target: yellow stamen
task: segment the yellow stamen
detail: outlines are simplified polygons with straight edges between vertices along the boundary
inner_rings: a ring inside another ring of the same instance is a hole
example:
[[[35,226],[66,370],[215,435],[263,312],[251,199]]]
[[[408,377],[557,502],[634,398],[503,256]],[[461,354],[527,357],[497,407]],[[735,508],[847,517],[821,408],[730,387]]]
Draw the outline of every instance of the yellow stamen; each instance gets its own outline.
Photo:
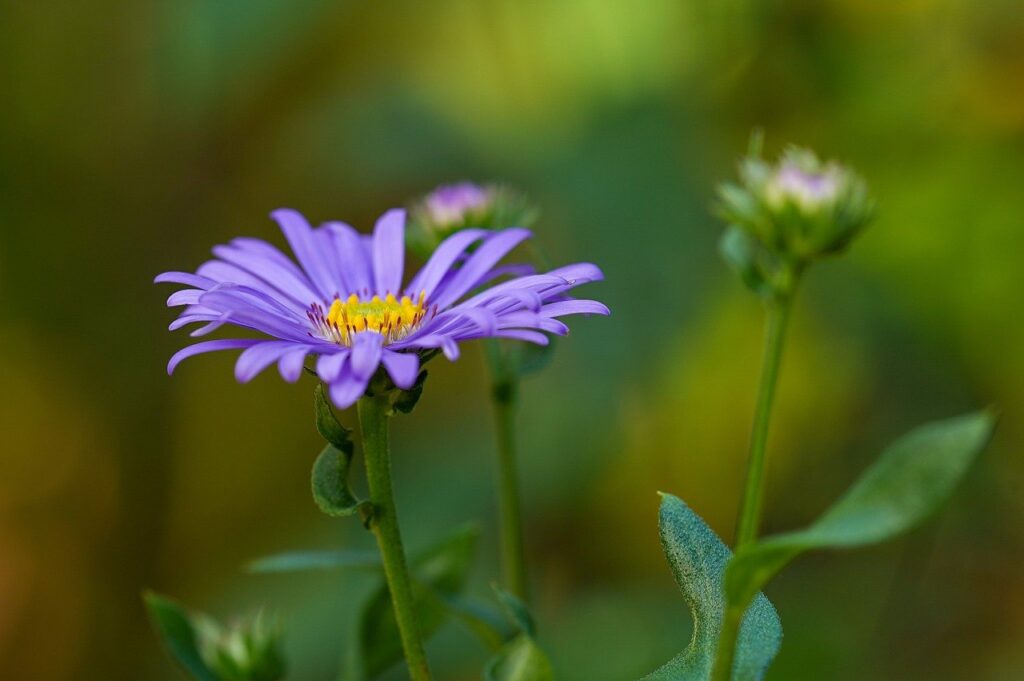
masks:
[[[379,333],[384,337],[386,343],[393,342],[405,337],[422,322],[427,313],[425,292],[421,292],[415,304],[409,296],[404,296],[399,300],[392,294],[387,294],[383,300],[375,294],[369,301],[364,301],[356,294],[351,294],[344,300],[340,297],[333,300],[326,315],[320,319],[321,332],[329,339],[341,344],[349,345],[353,334],[367,330]]]

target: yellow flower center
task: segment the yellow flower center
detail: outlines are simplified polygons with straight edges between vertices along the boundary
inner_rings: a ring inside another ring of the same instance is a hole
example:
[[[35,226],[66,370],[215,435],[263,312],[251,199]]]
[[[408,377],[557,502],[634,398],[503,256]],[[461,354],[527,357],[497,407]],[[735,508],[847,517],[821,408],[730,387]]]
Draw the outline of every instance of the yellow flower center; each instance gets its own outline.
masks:
[[[315,303],[311,306],[309,317],[322,337],[338,344],[350,345],[353,334],[369,330],[383,335],[385,344],[397,341],[405,337],[422,322],[428,311],[425,305],[426,292],[421,292],[417,301],[405,295],[400,299],[389,293],[383,300],[377,295],[365,301],[353,293],[347,299],[335,298],[326,313],[320,305]]]

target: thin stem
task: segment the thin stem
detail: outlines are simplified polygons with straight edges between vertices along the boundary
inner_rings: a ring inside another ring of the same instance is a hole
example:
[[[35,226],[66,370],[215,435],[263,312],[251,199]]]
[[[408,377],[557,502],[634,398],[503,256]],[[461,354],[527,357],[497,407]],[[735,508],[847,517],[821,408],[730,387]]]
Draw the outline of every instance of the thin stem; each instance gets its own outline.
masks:
[[[763,502],[765,459],[770,420],[780,369],[786,330],[792,306],[793,287],[786,294],[778,296],[769,303],[763,362],[758,399],[751,438],[746,481],[741,506],[736,542],[737,550],[754,541],[758,534]],[[713,681],[729,681],[732,675],[734,660],[741,626],[747,604],[727,608],[723,618],[712,676]]]
[[[391,408],[387,396],[367,397],[359,399],[358,410],[363,441],[363,448],[370,498],[373,508],[372,528],[381,554],[386,579],[410,675],[413,681],[430,681],[432,677],[416,621],[414,598],[400,532],[392,485],[388,433],[388,420]]]
[[[740,548],[756,539],[759,527],[763,502],[765,455],[770,420],[780,368],[786,328],[792,304],[792,294],[776,298],[769,304],[760,387],[750,445],[746,480],[736,539],[736,549]]]
[[[521,518],[521,498],[519,486],[515,439],[514,419],[517,403],[517,385],[513,380],[507,379],[494,385],[492,392],[496,424],[498,457],[497,478],[499,504],[502,573],[505,586],[509,591],[524,601],[528,599],[528,590]]]
[[[712,681],[731,681],[733,662],[738,641],[739,632],[745,608],[739,608],[729,607],[723,617],[722,627],[719,636],[718,645],[712,677]]]

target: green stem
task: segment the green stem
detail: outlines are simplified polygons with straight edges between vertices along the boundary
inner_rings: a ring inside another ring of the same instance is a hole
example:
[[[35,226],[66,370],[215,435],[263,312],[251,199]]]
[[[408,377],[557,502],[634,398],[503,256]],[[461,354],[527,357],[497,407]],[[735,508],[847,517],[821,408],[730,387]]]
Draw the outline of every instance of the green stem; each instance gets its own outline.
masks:
[[[746,481],[742,501],[736,539],[736,550],[755,541],[758,533],[763,503],[765,459],[770,420],[780,369],[786,330],[792,306],[793,287],[788,292],[775,298],[769,303],[762,372],[750,446]],[[747,604],[727,608],[723,618],[712,676],[712,681],[730,681],[740,630]]]
[[[771,413],[777,385],[786,328],[792,304],[792,294],[776,298],[769,304],[762,373],[749,453],[746,482],[743,496],[736,539],[736,549],[740,548],[756,539],[759,527],[763,501],[765,456]]]
[[[414,597],[401,537],[392,486],[388,432],[388,421],[391,408],[387,395],[361,398],[357,404],[362,435],[365,465],[371,502],[373,506],[372,528],[381,554],[386,579],[403,648],[412,681],[429,681],[432,677],[416,621]]]
[[[722,626],[719,636],[717,652],[711,681],[730,681],[740,628],[745,609],[729,607],[724,614]]]
[[[498,457],[497,478],[499,502],[500,530],[502,573],[506,589],[524,601],[528,599],[528,586],[521,520],[521,505],[515,444],[515,431],[514,420],[517,402],[517,385],[511,378],[495,383],[492,392],[496,423]]]

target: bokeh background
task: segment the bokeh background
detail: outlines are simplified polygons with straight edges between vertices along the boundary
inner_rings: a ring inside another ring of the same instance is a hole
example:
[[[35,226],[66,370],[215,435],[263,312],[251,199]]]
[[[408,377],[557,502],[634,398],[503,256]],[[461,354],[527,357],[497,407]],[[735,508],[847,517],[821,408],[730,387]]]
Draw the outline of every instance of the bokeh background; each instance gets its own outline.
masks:
[[[198,266],[212,245],[242,234],[282,241],[266,214],[281,205],[368,228],[379,213],[445,181],[504,179],[530,193],[543,208],[536,236],[554,262],[594,260],[608,276],[586,292],[610,304],[614,317],[575,320],[550,369],[524,385],[521,418],[528,536],[542,640],[565,680],[624,681],[652,670],[685,646],[691,625],[657,542],[655,489],[680,494],[726,538],[731,538],[759,364],[762,310],[717,259],[713,184],[730,176],[754,126],[764,127],[770,153],[793,141],[850,162],[868,178],[880,206],[878,219],[846,256],[816,268],[806,282],[787,355],[770,449],[769,530],[801,526],[826,507],[893,437],[922,421],[996,403],[1004,413],[998,436],[947,508],[924,528],[883,548],[802,558],[767,589],[782,616],[787,638],[768,679],[1024,679],[1024,315],[1024,8],[1018,0],[787,1],[721,0],[516,0],[367,3],[309,0],[41,3],[13,0],[0,7],[0,416],[0,678],[16,680],[179,679],[148,627],[138,594],[149,586],[222,616],[265,606],[284,615],[294,681],[330,679],[370,580],[357,575],[252,576],[242,569],[251,558],[288,549],[372,546],[357,522],[327,520],[310,501],[308,474],[320,442],[311,425],[311,380],[288,386],[270,372],[247,386],[234,383],[228,353],[190,360],[170,379],[163,366],[188,337],[167,332],[166,288],[150,284],[156,272]],[[396,423],[395,468],[409,545],[422,547],[454,524],[476,519],[485,531],[471,591],[484,597],[495,573],[493,461],[483,359],[475,348],[454,365],[437,359],[421,407]],[[429,645],[441,679],[476,679],[486,653],[453,625]]]

